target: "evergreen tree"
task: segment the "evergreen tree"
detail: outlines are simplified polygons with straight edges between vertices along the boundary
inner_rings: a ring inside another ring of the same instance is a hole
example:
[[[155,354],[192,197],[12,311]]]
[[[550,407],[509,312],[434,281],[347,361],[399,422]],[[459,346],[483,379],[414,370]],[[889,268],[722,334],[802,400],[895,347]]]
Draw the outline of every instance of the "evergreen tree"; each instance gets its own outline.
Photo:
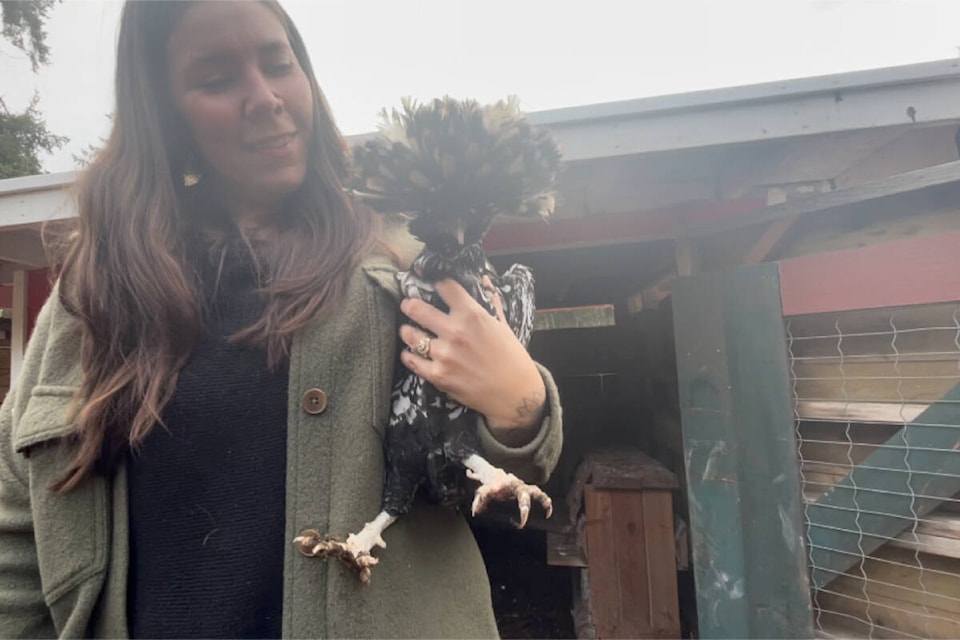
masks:
[[[37,106],[39,98],[35,94],[28,106],[21,113],[11,112],[0,97],[0,179],[42,173],[39,156],[41,152],[51,152],[65,143],[67,138],[50,133]],[[49,53],[44,26],[52,8],[60,0],[0,0],[0,37],[28,55],[33,72],[49,62]]]

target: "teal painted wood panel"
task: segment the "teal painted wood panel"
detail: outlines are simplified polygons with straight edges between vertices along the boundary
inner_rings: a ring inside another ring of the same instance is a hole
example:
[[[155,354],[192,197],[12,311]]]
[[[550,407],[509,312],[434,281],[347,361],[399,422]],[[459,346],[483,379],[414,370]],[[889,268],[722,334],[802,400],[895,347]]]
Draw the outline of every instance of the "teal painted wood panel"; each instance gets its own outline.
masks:
[[[681,411],[690,511],[690,526],[701,638],[808,638],[813,636],[807,560],[803,542],[801,495],[788,362],[776,264],[764,264],[716,274],[699,275],[678,280],[672,293]]]
[[[932,404],[912,422],[906,425],[807,509],[813,586],[821,588],[859,562],[862,555],[868,555],[890,539],[911,528],[916,518],[924,516],[948,498],[960,492],[960,385],[939,401]]]

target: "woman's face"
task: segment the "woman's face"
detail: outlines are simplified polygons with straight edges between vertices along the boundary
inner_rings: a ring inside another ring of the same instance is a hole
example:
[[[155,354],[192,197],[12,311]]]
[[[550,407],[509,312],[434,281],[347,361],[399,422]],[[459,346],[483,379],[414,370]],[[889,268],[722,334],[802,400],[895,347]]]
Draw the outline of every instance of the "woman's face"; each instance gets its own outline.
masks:
[[[313,133],[313,97],[310,85],[291,48],[285,31],[278,17],[260,2],[197,2],[188,9],[171,35],[167,47],[169,82],[176,106],[188,124],[196,147],[215,176],[203,175],[204,182],[211,178],[229,204],[239,204],[243,207],[275,209],[283,198],[300,187],[306,176],[309,143]]]

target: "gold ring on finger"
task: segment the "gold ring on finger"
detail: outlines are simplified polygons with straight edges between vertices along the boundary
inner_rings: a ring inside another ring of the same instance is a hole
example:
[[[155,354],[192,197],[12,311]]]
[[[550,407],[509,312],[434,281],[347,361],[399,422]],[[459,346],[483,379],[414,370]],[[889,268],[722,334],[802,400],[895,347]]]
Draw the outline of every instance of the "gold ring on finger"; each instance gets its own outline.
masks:
[[[424,335],[418,342],[415,348],[416,353],[422,357],[428,358],[430,353],[431,341],[430,337]]]

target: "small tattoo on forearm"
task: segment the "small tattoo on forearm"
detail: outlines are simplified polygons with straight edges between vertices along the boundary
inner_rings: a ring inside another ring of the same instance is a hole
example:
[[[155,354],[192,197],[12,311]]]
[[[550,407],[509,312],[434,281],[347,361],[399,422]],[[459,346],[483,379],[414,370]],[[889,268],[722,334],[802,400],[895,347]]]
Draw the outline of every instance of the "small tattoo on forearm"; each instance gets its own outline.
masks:
[[[544,397],[540,394],[537,394],[531,397],[523,398],[520,405],[515,410],[515,415],[518,423],[525,423],[533,419],[534,424],[542,415],[545,407]]]

